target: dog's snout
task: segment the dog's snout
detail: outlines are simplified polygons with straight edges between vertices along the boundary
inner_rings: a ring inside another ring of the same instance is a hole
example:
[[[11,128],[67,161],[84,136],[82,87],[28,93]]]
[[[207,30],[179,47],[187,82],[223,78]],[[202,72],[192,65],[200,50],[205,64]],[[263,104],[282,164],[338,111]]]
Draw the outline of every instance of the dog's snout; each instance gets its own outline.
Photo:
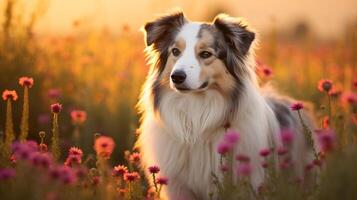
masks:
[[[171,81],[172,79],[173,83],[178,84],[180,84],[184,82],[186,78],[186,73],[184,71],[180,70],[179,71],[175,71],[171,76]]]

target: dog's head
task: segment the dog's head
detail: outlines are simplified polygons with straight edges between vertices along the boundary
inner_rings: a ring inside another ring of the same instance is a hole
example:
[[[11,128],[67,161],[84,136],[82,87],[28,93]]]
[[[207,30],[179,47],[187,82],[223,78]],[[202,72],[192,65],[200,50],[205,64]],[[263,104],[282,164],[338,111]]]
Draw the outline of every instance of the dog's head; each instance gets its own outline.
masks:
[[[255,33],[248,29],[246,24],[241,20],[233,18],[222,14],[217,16],[212,23],[203,23],[189,22],[181,11],[176,13],[164,16],[146,24],[144,28],[146,33],[146,43],[149,48],[152,55],[158,55],[155,58],[155,69],[158,81],[157,85],[165,85],[169,88],[179,93],[198,92],[204,92],[211,89],[226,92],[241,85],[242,78],[250,71],[245,63],[246,59],[251,53],[250,49],[255,38]]]

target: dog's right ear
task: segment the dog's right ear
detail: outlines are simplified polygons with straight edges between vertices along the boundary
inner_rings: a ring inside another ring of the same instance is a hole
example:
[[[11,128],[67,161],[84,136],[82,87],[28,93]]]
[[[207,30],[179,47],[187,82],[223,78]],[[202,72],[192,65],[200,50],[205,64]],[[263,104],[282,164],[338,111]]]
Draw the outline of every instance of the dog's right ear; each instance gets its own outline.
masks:
[[[163,16],[154,21],[146,23],[145,27],[144,28],[146,35],[146,44],[147,46],[154,45],[154,48],[160,50],[164,48],[167,44],[168,42],[172,41],[175,34],[186,22],[183,12],[179,11],[168,15]]]

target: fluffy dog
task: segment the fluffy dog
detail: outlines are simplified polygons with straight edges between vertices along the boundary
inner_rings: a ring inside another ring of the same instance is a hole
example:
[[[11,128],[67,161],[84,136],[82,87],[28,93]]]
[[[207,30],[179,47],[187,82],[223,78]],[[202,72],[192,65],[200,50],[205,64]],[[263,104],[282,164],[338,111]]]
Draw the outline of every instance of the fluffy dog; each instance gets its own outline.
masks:
[[[213,190],[211,173],[220,174],[219,167],[219,161],[220,157],[216,150],[217,145],[225,131],[225,125],[230,124],[230,128],[240,133],[241,139],[234,151],[250,156],[254,169],[251,176],[251,184],[256,188],[263,181],[264,171],[261,165],[262,160],[258,153],[261,149],[279,145],[279,136],[280,130],[288,128],[296,133],[294,141],[292,158],[299,174],[305,162],[305,142],[297,116],[289,108],[291,102],[288,98],[280,96],[271,90],[264,90],[259,87],[255,71],[254,47],[255,39],[255,34],[243,20],[230,17],[223,14],[217,16],[212,23],[200,23],[188,21],[182,12],[176,12],[161,17],[145,25],[146,40],[148,57],[151,64],[151,68],[144,85],[138,106],[142,116],[139,136],[136,146],[140,149],[142,156],[142,165],[144,169],[151,165],[158,165],[161,169],[161,173],[169,178],[169,183],[164,192],[165,198],[172,199],[208,199],[208,193]]]

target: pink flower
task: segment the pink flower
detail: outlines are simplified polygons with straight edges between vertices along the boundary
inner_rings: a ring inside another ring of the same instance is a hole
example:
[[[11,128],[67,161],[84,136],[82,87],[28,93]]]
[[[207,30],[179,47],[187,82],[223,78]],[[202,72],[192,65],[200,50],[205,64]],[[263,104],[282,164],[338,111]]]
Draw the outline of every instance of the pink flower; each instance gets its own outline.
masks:
[[[229,166],[222,164],[224,165],[220,165],[220,168],[221,172],[227,172],[229,168],[227,167]]]
[[[164,177],[159,177],[156,179],[156,183],[160,185],[168,185],[168,178]]]
[[[239,133],[233,130],[229,130],[224,136],[223,140],[229,144],[233,145],[237,143],[238,142],[239,142],[240,137]]]
[[[83,156],[83,151],[80,149],[76,147],[71,147],[69,150],[69,155],[73,155],[81,157]]]
[[[50,89],[48,92],[48,96],[53,99],[55,99],[59,98],[61,94],[60,90],[56,89]]]
[[[98,156],[102,157],[106,159],[110,159],[109,158],[113,151],[115,146],[114,140],[110,137],[106,136],[101,136],[95,139],[95,141],[94,148]]]
[[[288,151],[289,150],[285,147],[282,146],[278,148],[277,151],[278,155],[281,155],[279,156],[285,155]]]
[[[223,141],[224,142],[220,142],[217,147],[217,152],[222,155],[226,154],[227,153],[231,150],[231,146],[230,144]]]
[[[237,154],[239,155],[235,155],[237,156],[235,157],[237,161],[244,162],[250,162],[250,158],[248,156],[241,154]]]
[[[348,92],[344,92],[341,97],[341,100],[343,104],[348,104],[353,105],[357,104],[357,93],[352,93],[354,92],[346,91]]]
[[[11,101],[16,101],[18,98],[18,96],[15,90],[5,90],[2,95],[3,100],[6,101],[9,99],[13,100]]]
[[[291,130],[287,129],[285,129],[281,131],[281,139],[283,143],[283,144],[288,145],[290,145],[292,142],[294,138],[294,134]]]
[[[318,140],[321,150],[324,152],[332,151],[334,149],[335,145],[335,134],[332,130],[328,129],[329,130],[324,130],[323,132],[318,134]]]
[[[267,148],[260,150],[259,154],[261,155],[259,156],[266,157],[270,154],[270,150]]]
[[[318,90],[322,92],[329,92],[332,88],[333,84],[331,80],[325,79],[323,79],[319,81],[318,84]]]
[[[81,124],[86,121],[87,115],[85,111],[81,110],[73,110],[71,113],[71,117],[73,122],[76,124]]]
[[[0,181],[8,180],[13,178],[14,176],[15,178],[16,172],[14,169],[10,168],[0,168]]]
[[[51,105],[51,109],[52,113],[58,114],[62,109],[62,105],[58,103],[53,104]]]
[[[72,167],[73,166],[78,166],[80,165],[82,160],[81,161],[81,156],[77,155],[70,154],[67,158],[64,164],[66,166]]]
[[[131,154],[129,158],[129,160],[131,163],[135,163],[138,164],[140,162],[141,158],[141,157],[140,153],[136,152],[135,152]]]
[[[49,154],[45,153],[36,152],[31,154],[30,159],[31,162],[34,166],[46,168],[46,169],[49,168],[52,163],[52,158]]]
[[[251,163],[245,162],[239,164],[237,173],[238,175],[243,177],[247,176],[251,176],[250,175],[252,171],[252,168],[250,164]]]
[[[291,110],[296,111],[300,110],[304,108],[303,103],[299,102],[295,102],[297,103],[293,103],[291,106]]]
[[[118,176],[122,176],[127,173],[128,173],[128,170],[126,166],[122,165],[117,165],[119,166],[115,166],[113,170],[113,176],[120,177]]]
[[[125,173],[124,175],[124,179],[125,181],[134,182],[140,179],[140,175],[136,172],[132,172],[130,173]]]
[[[32,87],[34,82],[33,78],[27,77],[21,77],[19,80],[19,84],[24,87],[25,86],[29,87],[30,88]]]
[[[154,165],[155,166],[150,166],[148,169],[151,174],[155,174],[159,172],[160,170],[160,168],[159,167]]]

